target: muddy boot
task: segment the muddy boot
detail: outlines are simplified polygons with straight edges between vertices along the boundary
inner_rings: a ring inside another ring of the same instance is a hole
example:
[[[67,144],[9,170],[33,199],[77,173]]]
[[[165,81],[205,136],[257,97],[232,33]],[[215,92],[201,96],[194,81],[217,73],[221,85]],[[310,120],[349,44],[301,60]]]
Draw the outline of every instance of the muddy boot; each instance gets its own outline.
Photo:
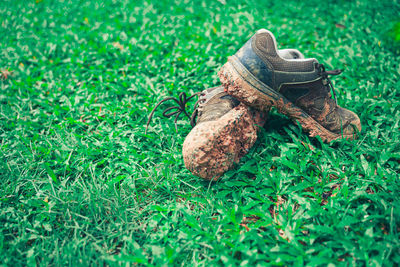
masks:
[[[185,165],[193,174],[208,180],[216,180],[225,172],[233,167],[234,163],[238,163],[240,158],[245,155],[254,144],[257,138],[257,132],[260,126],[264,125],[267,115],[266,109],[264,112],[253,110],[227,94],[222,86],[205,90],[200,97],[200,101],[198,110],[197,124],[187,136],[183,144],[182,152]]]
[[[323,65],[313,58],[284,59],[277,49],[276,40],[272,33],[262,28],[233,56],[229,57],[228,62],[220,69],[219,76],[223,85],[228,93],[248,105],[261,110],[269,109],[271,105],[275,106],[279,112],[284,114],[291,118],[294,122],[298,121],[305,131],[309,132],[310,136],[320,136],[323,141],[329,141],[340,138],[353,139],[361,129],[361,124],[358,116],[354,113],[337,105],[335,92],[328,75],[337,75],[342,72],[338,70],[326,71]],[[334,95],[332,100],[331,89]]]
[[[171,100],[175,101],[178,105],[166,108],[162,114],[166,117],[170,117],[175,116],[175,126],[177,131],[176,121],[180,114],[185,114],[190,120],[193,128],[186,138],[183,144],[183,157],[185,165],[193,174],[208,180],[215,180],[228,170],[244,156],[256,141],[258,128],[264,125],[267,115],[266,111],[261,112],[242,104],[237,100],[225,92],[222,86],[210,88],[187,98],[185,93],[180,93],[179,98],[169,97],[164,99],[157,104],[151,113],[148,120],[146,130],[156,109],[163,103]],[[198,95],[194,111],[190,117],[185,108],[187,102]]]

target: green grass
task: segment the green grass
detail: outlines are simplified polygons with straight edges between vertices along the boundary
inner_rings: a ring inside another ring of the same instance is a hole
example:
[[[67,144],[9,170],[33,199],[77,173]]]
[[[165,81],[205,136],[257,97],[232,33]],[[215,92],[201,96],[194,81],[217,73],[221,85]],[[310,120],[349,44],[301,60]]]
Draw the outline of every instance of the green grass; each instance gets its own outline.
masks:
[[[399,21],[400,5],[398,1],[275,1],[177,1],[173,4],[169,1],[30,1],[2,0],[0,4],[0,133],[0,264],[12,266],[27,265],[121,265],[138,263],[146,265],[306,265],[400,265],[400,259],[400,90],[400,56],[395,51],[396,41],[387,31]],[[228,172],[218,182],[209,183],[191,175],[184,167],[181,151],[183,141],[190,128],[188,120],[179,120],[179,134],[175,133],[173,120],[167,121],[158,110],[146,136],[144,131],[147,115],[158,100],[182,92],[191,93],[220,84],[216,73],[225,61],[259,28],[267,28],[276,35],[280,48],[299,48],[307,57],[316,57],[330,69],[346,69],[343,74],[332,79],[338,92],[339,103],[360,115],[363,131],[359,140],[322,144],[318,138],[309,138],[287,119],[273,111],[255,146],[234,170]]]

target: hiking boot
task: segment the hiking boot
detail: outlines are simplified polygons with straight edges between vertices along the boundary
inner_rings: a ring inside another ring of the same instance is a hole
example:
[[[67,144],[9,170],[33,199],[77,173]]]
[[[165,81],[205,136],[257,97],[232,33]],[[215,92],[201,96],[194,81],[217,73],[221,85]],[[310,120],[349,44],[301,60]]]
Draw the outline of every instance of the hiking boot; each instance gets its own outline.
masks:
[[[335,92],[328,75],[339,75],[341,70],[326,71],[324,66],[313,58],[302,58],[284,59],[278,52],[275,38],[269,30],[261,29],[234,55],[228,58],[228,62],[223,66],[218,74],[227,92],[231,95],[250,106],[262,110],[269,109],[271,105],[275,106],[279,112],[285,114],[294,121],[299,121],[305,131],[309,132],[310,136],[320,136],[322,140],[328,142],[340,138],[353,139],[361,129],[360,119],[355,113],[337,105]],[[331,96],[331,88],[335,98]]]
[[[239,162],[240,158],[244,156],[254,144],[257,138],[257,132],[260,126],[263,126],[267,117],[267,110],[261,112],[254,110],[243,104],[225,92],[223,86],[207,89],[202,92],[198,109],[197,124],[187,136],[183,144],[182,152],[185,165],[193,174],[208,180],[217,180],[223,173],[232,168],[234,164]]]
[[[224,87],[218,86],[219,87],[210,88],[186,98],[186,93],[181,93],[178,98],[168,97],[158,103],[150,114],[147,124],[146,131],[154,112],[163,102],[171,100],[176,102],[177,106],[170,107],[164,110],[163,115],[168,118],[175,115],[175,126],[177,131],[177,120],[180,114],[185,114],[190,120],[192,128],[194,127],[184,140],[182,152],[184,161],[186,168],[194,174],[207,180],[216,180],[225,172],[233,167],[234,163],[238,163],[240,158],[246,154],[256,141],[258,128],[264,125],[267,116],[267,112],[261,112],[242,104],[224,91]],[[191,116],[187,112],[185,109],[187,102],[195,96],[200,97],[195,104],[195,109]]]
[[[225,92],[222,86],[211,88],[187,97],[185,93],[181,93],[178,98],[168,97],[159,102],[155,107],[151,113],[148,120],[146,130],[156,109],[165,102],[172,100],[176,102],[178,106],[173,106],[164,110],[163,115],[168,118],[175,115],[175,126],[177,132],[177,118],[183,113],[190,119],[192,127],[194,127],[185,139],[182,150],[185,166],[195,175],[203,178],[207,180],[216,180],[225,172],[233,167],[235,163],[239,162],[240,158],[247,154],[249,150],[254,144],[257,138],[257,133],[259,129],[266,121],[268,108],[266,106],[263,112],[250,108]],[[305,58],[297,49],[285,49],[277,51],[282,58]],[[191,116],[185,111],[186,103],[196,96],[200,96],[195,105],[195,109]]]

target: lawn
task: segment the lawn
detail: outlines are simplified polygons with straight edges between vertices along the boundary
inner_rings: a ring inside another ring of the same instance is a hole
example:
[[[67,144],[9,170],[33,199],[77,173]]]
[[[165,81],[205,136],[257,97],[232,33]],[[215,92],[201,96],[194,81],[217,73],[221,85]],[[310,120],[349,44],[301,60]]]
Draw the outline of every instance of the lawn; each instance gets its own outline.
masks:
[[[179,1],[99,1],[1,0],[0,9],[0,265],[16,266],[25,265],[59,266],[64,265],[166,265],[321,265],[400,265],[400,57],[398,40],[400,4],[397,0],[367,1],[256,1],[212,0]],[[322,143],[319,138],[310,138],[287,119],[273,110],[255,145],[236,167],[216,182],[205,182],[185,169],[181,153],[183,140],[191,129],[188,120],[181,116],[176,134],[173,121],[162,117],[162,110],[157,111],[147,134],[144,130],[148,114],[160,99],[184,92],[189,94],[220,84],[216,72],[237,49],[260,28],[270,29],[277,37],[279,48],[297,48],[308,57],[315,57],[329,69],[344,69],[344,73],[333,78],[339,103],[360,115],[363,130],[358,140]]]

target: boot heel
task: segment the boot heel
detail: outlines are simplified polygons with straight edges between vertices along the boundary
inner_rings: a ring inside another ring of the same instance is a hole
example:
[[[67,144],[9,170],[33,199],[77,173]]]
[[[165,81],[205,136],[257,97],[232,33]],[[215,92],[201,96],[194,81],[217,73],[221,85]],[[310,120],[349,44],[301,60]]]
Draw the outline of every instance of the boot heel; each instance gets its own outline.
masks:
[[[262,93],[249,83],[242,76],[239,72],[231,62],[232,60],[236,60],[230,57],[228,62],[224,64],[218,74],[221,82],[224,87],[226,92],[239,100],[247,105],[255,108],[262,111],[268,111],[273,104],[274,103],[273,99],[268,97]]]

